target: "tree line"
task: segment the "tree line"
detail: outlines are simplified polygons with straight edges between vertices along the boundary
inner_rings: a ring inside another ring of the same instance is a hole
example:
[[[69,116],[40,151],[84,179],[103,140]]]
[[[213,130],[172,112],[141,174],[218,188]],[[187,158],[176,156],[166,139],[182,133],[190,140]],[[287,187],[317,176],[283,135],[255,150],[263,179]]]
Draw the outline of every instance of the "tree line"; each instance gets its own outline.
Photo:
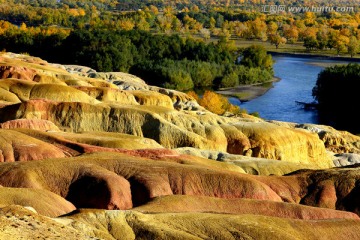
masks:
[[[254,46],[234,52],[224,43],[220,42],[207,44],[201,41],[189,38],[185,39],[177,35],[154,35],[146,31],[135,30],[127,31],[117,31],[105,29],[86,30],[82,29],[67,32],[56,28],[52,31],[36,28],[29,28],[23,26],[19,28],[8,27],[7,31],[0,33],[0,46],[8,51],[17,52],[25,52],[42,58],[52,62],[67,64],[76,64],[89,66],[99,71],[118,71],[129,72],[142,78],[149,84],[181,90],[207,87],[212,88],[231,87],[241,84],[249,84],[265,82],[271,80],[273,73],[272,67],[273,61],[264,48],[259,46]],[[242,56],[241,61],[237,61],[238,54]]]
[[[312,12],[296,13],[285,12],[280,14],[274,14],[262,12],[259,6],[266,4],[273,5],[275,4],[262,1],[183,1],[165,1],[156,0],[150,1],[116,1],[112,0],[92,1],[53,0],[49,1],[37,0],[11,0],[0,5],[0,19],[4,20],[19,26],[23,23],[30,27],[43,26],[55,26],[74,29],[104,28],[114,30],[142,30],[165,34],[175,33],[200,37],[206,42],[211,38],[223,38],[229,41],[236,39],[257,40],[265,42],[269,42],[278,48],[286,44],[292,44],[301,42],[307,51],[334,50],[336,54],[349,53],[352,57],[360,51],[360,13],[356,11],[347,13],[327,12],[316,13]],[[121,11],[120,4],[139,6],[130,11]],[[300,3],[293,1],[286,6],[295,6]],[[316,2],[316,5],[322,6],[328,2]],[[341,1],[332,1],[337,6],[341,6]],[[303,6],[311,6],[311,1],[307,1]],[[284,4],[284,1],[278,1],[277,5]],[[257,7],[256,11],[251,7]],[[250,6],[245,8],[239,6]]]

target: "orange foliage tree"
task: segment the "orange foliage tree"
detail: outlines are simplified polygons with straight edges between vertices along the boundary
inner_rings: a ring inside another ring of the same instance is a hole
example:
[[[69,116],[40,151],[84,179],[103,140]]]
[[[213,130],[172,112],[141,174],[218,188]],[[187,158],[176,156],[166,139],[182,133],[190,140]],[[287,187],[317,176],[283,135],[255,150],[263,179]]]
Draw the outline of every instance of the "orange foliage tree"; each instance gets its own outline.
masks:
[[[187,94],[192,97],[202,106],[206,109],[216,114],[222,115],[223,114],[227,112],[234,113],[232,114],[237,114],[242,112],[238,106],[231,104],[227,98],[223,96],[212,91],[206,90],[201,98],[193,91],[188,92]]]

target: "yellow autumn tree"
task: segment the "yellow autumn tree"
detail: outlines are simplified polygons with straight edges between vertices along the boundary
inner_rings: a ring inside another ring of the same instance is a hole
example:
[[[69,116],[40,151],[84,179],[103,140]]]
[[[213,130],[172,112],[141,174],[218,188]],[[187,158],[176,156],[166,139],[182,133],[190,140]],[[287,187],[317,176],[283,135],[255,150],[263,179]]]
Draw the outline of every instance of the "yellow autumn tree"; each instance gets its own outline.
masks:
[[[293,25],[289,25],[285,24],[283,26],[283,34],[285,38],[286,38],[288,42],[293,43],[294,43],[298,40],[299,36],[299,31],[297,27],[298,26]]]
[[[0,20],[0,35],[4,34],[4,33],[10,29],[13,29],[14,27],[14,25],[13,25],[9,22],[2,20]]]
[[[20,26],[19,30],[20,29],[22,31],[26,31],[27,29],[27,25],[23,22]]]
[[[117,22],[117,26],[121,29],[126,30],[131,30],[135,27],[135,23],[132,19],[128,18],[123,18],[125,19],[122,19]]]
[[[226,112],[230,112],[235,114],[240,113],[240,108],[230,103],[228,99],[225,97],[212,91],[206,90],[202,97],[199,101],[199,104],[208,110],[216,114],[222,115]]]
[[[193,98],[198,102],[200,101],[200,100],[199,96],[194,92],[196,91],[190,91],[186,93],[188,94],[186,95],[188,95]]]

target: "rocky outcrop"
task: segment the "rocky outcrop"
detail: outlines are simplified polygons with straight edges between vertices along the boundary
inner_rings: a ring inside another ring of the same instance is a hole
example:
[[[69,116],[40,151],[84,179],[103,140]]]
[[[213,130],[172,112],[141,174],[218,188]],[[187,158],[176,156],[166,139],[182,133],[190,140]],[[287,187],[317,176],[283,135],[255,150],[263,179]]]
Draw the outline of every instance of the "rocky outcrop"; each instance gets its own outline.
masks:
[[[101,87],[97,87],[79,86],[80,87],[75,87],[75,88],[84,92],[88,95],[100,101],[110,103],[126,105],[138,105],[138,103],[133,94],[129,93],[128,91],[124,91],[117,89]]]
[[[359,165],[354,165],[354,166],[347,168],[332,169],[323,171],[314,170],[306,172],[298,173],[298,177],[305,177],[307,182],[307,190],[306,195],[302,198],[301,203],[312,206],[343,210],[354,212],[360,215],[360,210],[358,202],[360,191],[360,187],[358,183],[360,178]]]
[[[319,138],[323,141],[327,149],[335,153],[360,153],[360,137],[352,134],[346,131],[338,131],[333,128],[329,126],[309,124],[299,124],[294,126],[297,128],[301,128],[318,134]]]
[[[360,154],[350,153],[340,153],[334,155],[335,159],[333,160],[335,165],[335,166],[339,167],[352,165],[356,164],[360,164]]]
[[[161,149],[163,147],[151,139],[142,138],[130,135],[115,133],[95,132],[77,133],[79,134],[61,132],[57,130],[42,129],[38,130],[30,129],[26,129],[28,126],[25,120],[25,124],[21,121],[21,128],[17,128],[9,130],[0,130],[1,137],[0,140],[0,159],[6,162],[39,160],[52,157],[62,157],[77,156],[83,153],[100,152],[126,152],[130,154],[132,149]]]
[[[173,103],[170,97],[166,95],[157,92],[151,91],[129,91],[135,98],[137,102],[141,105],[152,106],[160,106],[168,108],[173,109]]]
[[[4,207],[12,205],[17,205],[30,207],[36,210],[36,212],[42,215],[50,217],[55,217],[69,213],[77,209],[72,203],[71,203],[58,195],[44,189],[18,188],[12,188],[0,187],[0,207]]]
[[[26,119],[18,119],[14,120],[10,120],[0,124],[0,128],[5,129],[13,129],[20,128],[37,130],[44,131],[60,131],[58,127],[52,122],[46,120],[30,119],[32,120]]]
[[[117,86],[118,89],[122,90],[133,91],[143,96],[147,95],[152,94],[152,99],[147,98],[147,102],[150,101],[158,101],[159,104],[162,104],[156,96],[160,96],[160,99],[165,98],[167,103],[168,101],[163,95],[170,97],[173,107],[177,109],[190,110],[204,110],[195,100],[186,94],[178,91],[151,86],[147,85],[143,80],[138,77],[131,74],[119,72],[96,72],[96,70],[88,68],[88,67],[72,65],[58,66],[56,66],[65,69],[70,73],[79,75],[85,77],[100,79],[107,81]],[[160,95],[155,94],[160,92]],[[168,103],[166,104],[168,107]]]
[[[0,239],[16,240],[21,239],[58,239],[62,238],[71,239],[87,240],[94,239],[87,234],[71,227],[67,227],[64,224],[66,221],[57,221],[41,215],[35,212],[30,209],[15,205],[11,205],[1,209],[0,212]]]
[[[92,207],[110,209],[128,209],[132,207],[141,205],[156,197],[168,195],[189,195],[215,197],[230,199],[244,198],[299,203],[311,206],[350,211],[360,214],[357,203],[358,195],[358,187],[355,183],[359,180],[359,168],[349,168],[325,170],[303,170],[284,176],[256,176],[243,174],[234,167],[225,169],[226,163],[206,161],[184,155],[177,155],[172,152],[151,152],[144,150],[143,154],[135,152],[113,153],[94,153],[73,158],[51,159],[43,161],[2,165],[0,169],[0,184],[6,187],[14,187],[47,189],[65,198],[78,207]],[[146,157],[148,154],[152,159]]]
[[[349,153],[355,153],[360,154],[360,137],[356,135],[350,133],[346,131],[341,131],[337,130],[332,127],[324,125],[310,124],[299,124],[291,123],[276,121],[268,121],[279,126],[283,126],[292,129],[299,129],[314,133],[318,135],[320,140],[322,140],[327,150],[333,152],[334,154]]]
[[[329,160],[329,155],[326,153],[322,143],[316,135],[307,133],[306,132],[275,125],[270,123],[262,122],[257,123],[240,122],[238,123],[232,124],[248,138],[251,146],[251,154],[245,153],[246,155],[256,157],[272,159],[285,160],[292,162],[307,164],[316,164],[320,166],[327,167],[333,166],[332,165]],[[294,152],[298,153],[295,156]]]
[[[319,167],[309,164],[301,164],[292,162],[284,161],[269,161],[269,159],[261,158],[250,157],[241,155],[233,154],[229,154],[225,152],[212,151],[186,147],[187,148],[181,148],[175,149],[178,153],[190,155],[218,161],[223,162],[241,167],[246,173],[254,175],[275,175],[280,176],[302,169],[316,169]]]
[[[17,79],[32,81],[34,79],[36,72],[35,70],[27,68],[28,67],[14,66],[0,66],[0,79],[12,78]]]
[[[206,164],[180,155],[159,155],[157,159],[152,159],[132,156],[128,154],[112,153],[98,153],[74,158],[60,159],[32,162],[26,164],[4,165],[0,168],[0,184],[7,187],[39,188],[48,189],[72,202],[78,207],[89,207],[89,205],[107,209],[127,209],[145,203],[154,197],[175,194],[209,196],[228,198],[243,198],[265,199],[277,201],[281,201],[280,197],[270,188],[265,184],[249,176],[222,169],[222,163],[214,164]],[[80,198],[82,202],[73,202]],[[73,197],[75,193],[77,197]]]
[[[32,100],[4,107],[0,109],[0,121],[4,122],[14,119],[39,119],[51,121],[62,130],[75,132],[92,131],[119,132],[153,139],[166,148],[189,147],[222,151],[241,152],[249,156],[291,161],[308,164],[313,164],[323,168],[333,166],[330,157],[326,152],[322,142],[313,134],[281,127],[268,123],[256,123],[240,122],[241,120],[216,116],[211,113],[205,113],[200,116],[177,111],[172,109],[158,106],[134,105],[130,108],[126,105],[112,105],[94,104],[79,102],[57,102],[46,100]]]
[[[79,66],[61,66],[33,60],[25,61],[28,57],[19,58],[19,55],[3,54],[4,66],[20,65],[33,73],[33,79],[27,80],[8,78],[0,81],[0,89],[4,94],[1,100],[5,103],[0,109],[0,122],[24,119],[35,121],[44,120],[54,123],[60,130],[68,132],[79,132],[90,131],[123,133],[153,139],[165,148],[193,147],[206,150],[213,150],[248,156],[293,162],[303,164],[312,164],[320,168],[333,167],[333,163],[318,135],[288,127],[280,126],[255,118],[241,117],[226,117],[213,114],[205,110],[197,104],[195,100],[183,93],[171,90],[146,85],[142,80],[132,75],[121,73],[98,73],[94,70]],[[120,82],[139,84],[144,88],[121,88]]]
[[[221,128],[216,126],[212,127],[208,124],[201,125],[198,120],[194,119],[198,124],[200,136],[193,132],[178,126],[171,121],[176,119],[178,113],[174,110],[155,106],[151,107],[147,106],[113,106],[96,105],[76,102],[62,102],[62,103],[45,100],[32,100],[24,103],[3,107],[0,111],[0,117],[2,121],[8,121],[15,118],[36,119],[41,119],[51,121],[61,129],[74,132],[89,131],[119,132],[153,139],[165,147],[171,148],[175,147],[190,146],[213,149],[225,150],[226,146],[226,138],[222,135],[216,135],[216,132],[209,130],[212,128],[221,134]],[[181,119],[182,123],[185,123],[185,119]],[[191,121],[185,124],[191,125]]]
[[[360,219],[359,216],[351,212],[334,210],[325,208],[311,207],[303,205],[290,203],[277,202],[265,200],[241,199],[228,199],[199,196],[194,196],[175,195],[169,196],[158,197],[143,205],[135,208],[133,210],[145,213],[188,212],[224,213],[231,214],[251,214],[284,218],[312,220],[327,219]]]
[[[53,145],[39,140],[16,131],[8,130],[4,130],[0,129],[0,162],[28,161],[48,158],[55,157],[65,157],[64,152],[60,149]]]
[[[244,215],[199,213],[168,213],[144,214],[134,211],[118,212],[120,211],[109,211],[105,212],[99,211],[83,211],[65,218],[74,220],[69,225],[83,232],[87,232],[90,236],[105,239],[202,239],[206,238],[221,239],[307,239],[315,240],[320,239],[359,239],[359,220],[350,219],[312,220],[299,220],[257,215]]]
[[[26,208],[14,205],[0,209],[0,239],[54,239],[64,237],[68,239],[102,239],[106,240],[119,239],[203,239],[208,237],[220,239],[238,239],[242,238],[253,239],[308,239],[312,240],[319,239],[359,239],[359,220],[352,219],[310,220],[301,220],[246,214],[236,214],[188,213],[169,213],[145,214],[135,211],[118,211],[84,210],[59,218],[50,218],[42,216]]]

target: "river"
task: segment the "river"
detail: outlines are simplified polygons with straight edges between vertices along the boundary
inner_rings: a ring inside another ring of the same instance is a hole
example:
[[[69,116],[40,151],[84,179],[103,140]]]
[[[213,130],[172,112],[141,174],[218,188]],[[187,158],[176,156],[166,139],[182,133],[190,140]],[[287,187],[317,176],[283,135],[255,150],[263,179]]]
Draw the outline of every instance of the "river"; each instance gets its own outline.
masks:
[[[231,102],[240,106],[240,108],[245,109],[250,113],[254,112],[258,112],[261,118],[268,120],[277,120],[289,122],[304,123],[313,123],[320,124],[317,111],[311,110],[306,110],[296,103],[296,101],[303,102],[310,102],[314,101],[312,94],[312,88],[316,85],[317,76],[324,67],[318,66],[310,63],[342,63],[338,60],[328,60],[319,58],[306,58],[283,56],[274,56],[273,58],[275,61],[274,68],[275,76],[281,78],[281,80],[274,83],[272,88],[263,95],[247,102],[241,102],[237,99],[233,98],[230,99]]]

